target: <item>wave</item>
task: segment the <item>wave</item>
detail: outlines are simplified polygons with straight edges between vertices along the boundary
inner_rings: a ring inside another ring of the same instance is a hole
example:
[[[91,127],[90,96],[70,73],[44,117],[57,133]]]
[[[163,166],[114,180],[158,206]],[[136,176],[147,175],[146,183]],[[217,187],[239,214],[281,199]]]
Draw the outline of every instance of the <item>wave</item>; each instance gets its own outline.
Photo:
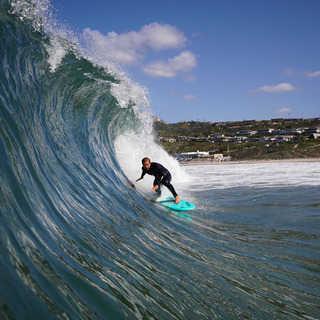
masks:
[[[0,56],[2,60],[0,87],[1,208],[1,275],[6,279],[1,285],[0,294],[1,316],[8,318],[19,318],[26,314],[40,319],[55,315],[59,318],[104,318],[105,314],[112,319],[145,314],[140,302],[135,301],[137,296],[146,296],[151,280],[139,281],[149,267],[148,254],[140,252],[150,234],[157,233],[150,221],[146,223],[146,212],[158,210],[146,201],[141,191],[133,188],[128,176],[140,176],[141,158],[146,155],[167,159],[173,168],[178,168],[176,164],[153,139],[152,118],[147,109],[148,103],[146,90],[135,83],[117,66],[110,62],[100,64],[93,58],[96,54],[82,48],[76,36],[52,18],[48,1],[6,1],[1,3]],[[155,290],[164,298],[167,294],[159,289]],[[130,282],[131,275],[137,278]],[[143,222],[143,228],[136,227]]]

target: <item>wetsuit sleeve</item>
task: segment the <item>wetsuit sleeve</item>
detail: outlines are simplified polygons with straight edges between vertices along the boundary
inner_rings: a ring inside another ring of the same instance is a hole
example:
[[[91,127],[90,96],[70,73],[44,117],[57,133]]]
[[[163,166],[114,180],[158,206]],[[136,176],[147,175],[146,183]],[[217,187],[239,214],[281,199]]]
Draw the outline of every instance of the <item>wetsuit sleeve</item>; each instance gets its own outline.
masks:
[[[144,179],[143,178],[146,173],[146,170],[144,170],[143,166],[142,169],[142,173],[140,179]]]
[[[159,185],[159,184],[161,180],[162,176],[161,174],[157,174],[155,177],[155,179],[153,185],[156,186],[154,185]]]

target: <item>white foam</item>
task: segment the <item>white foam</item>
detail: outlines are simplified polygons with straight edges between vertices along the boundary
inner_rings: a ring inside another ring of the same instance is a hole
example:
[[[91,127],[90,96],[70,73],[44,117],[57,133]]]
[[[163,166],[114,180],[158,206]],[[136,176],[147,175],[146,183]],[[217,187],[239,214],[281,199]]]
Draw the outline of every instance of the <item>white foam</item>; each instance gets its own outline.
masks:
[[[113,83],[111,89],[112,93],[116,98],[120,107],[125,108],[129,106],[129,105],[133,103],[137,106],[145,108],[149,108],[149,102],[147,98],[148,92],[146,88],[139,85],[124,75],[122,75],[120,83]]]
[[[51,11],[49,10],[50,4],[50,0],[35,0],[31,1],[21,0],[11,0],[10,5],[11,3],[11,11],[13,14],[17,14],[22,21],[29,21],[37,31],[40,31],[43,26],[46,25],[47,21],[51,18]]]
[[[50,45],[47,45],[46,48],[49,55],[48,62],[50,65],[50,70],[51,72],[55,72],[55,71],[60,64],[63,58],[67,52],[66,48],[64,47],[59,38],[55,36],[56,37],[51,38],[50,43]]]
[[[201,166],[194,166],[186,167],[186,170],[192,178],[193,189],[198,190],[211,190],[224,188],[243,187],[263,188],[268,187],[287,187],[310,186],[320,186],[320,162],[286,162],[284,163],[268,163],[246,164],[207,165]]]
[[[140,177],[142,164],[141,161],[143,157],[149,157],[151,161],[160,163],[168,169],[172,176],[172,183],[174,184],[175,188],[189,180],[189,176],[181,166],[180,168],[178,161],[171,156],[155,141],[152,129],[152,119],[149,113],[137,110],[137,114],[141,121],[141,129],[139,133],[131,131],[124,132],[115,139],[115,150],[117,159],[122,169],[128,178],[133,181]],[[144,179],[135,184],[144,191],[150,191],[154,177],[146,175]]]

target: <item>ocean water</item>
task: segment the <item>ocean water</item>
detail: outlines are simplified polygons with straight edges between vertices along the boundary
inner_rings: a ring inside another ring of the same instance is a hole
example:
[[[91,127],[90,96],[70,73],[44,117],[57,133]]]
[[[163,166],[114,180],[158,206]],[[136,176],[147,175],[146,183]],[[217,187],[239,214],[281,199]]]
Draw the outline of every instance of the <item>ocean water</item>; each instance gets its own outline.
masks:
[[[0,261],[0,319],[320,319],[320,245],[319,240],[320,218],[320,163],[235,164],[182,167],[155,142],[152,130],[152,119],[148,111],[147,90],[134,82],[112,61],[99,61],[97,52],[91,52],[72,31],[55,21],[47,1],[2,1],[0,5]],[[141,158],[147,155],[163,164],[172,172],[174,185],[181,197],[194,203],[198,208],[186,215],[168,211],[150,200],[151,176],[134,184],[141,173]]]

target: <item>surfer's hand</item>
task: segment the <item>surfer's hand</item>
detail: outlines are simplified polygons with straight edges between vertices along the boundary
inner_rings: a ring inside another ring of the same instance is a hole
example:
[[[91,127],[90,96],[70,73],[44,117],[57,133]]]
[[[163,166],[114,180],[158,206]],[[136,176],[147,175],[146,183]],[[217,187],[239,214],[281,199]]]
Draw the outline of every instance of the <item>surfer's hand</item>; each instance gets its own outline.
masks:
[[[152,191],[156,191],[158,189],[158,185],[155,185],[152,189]]]

